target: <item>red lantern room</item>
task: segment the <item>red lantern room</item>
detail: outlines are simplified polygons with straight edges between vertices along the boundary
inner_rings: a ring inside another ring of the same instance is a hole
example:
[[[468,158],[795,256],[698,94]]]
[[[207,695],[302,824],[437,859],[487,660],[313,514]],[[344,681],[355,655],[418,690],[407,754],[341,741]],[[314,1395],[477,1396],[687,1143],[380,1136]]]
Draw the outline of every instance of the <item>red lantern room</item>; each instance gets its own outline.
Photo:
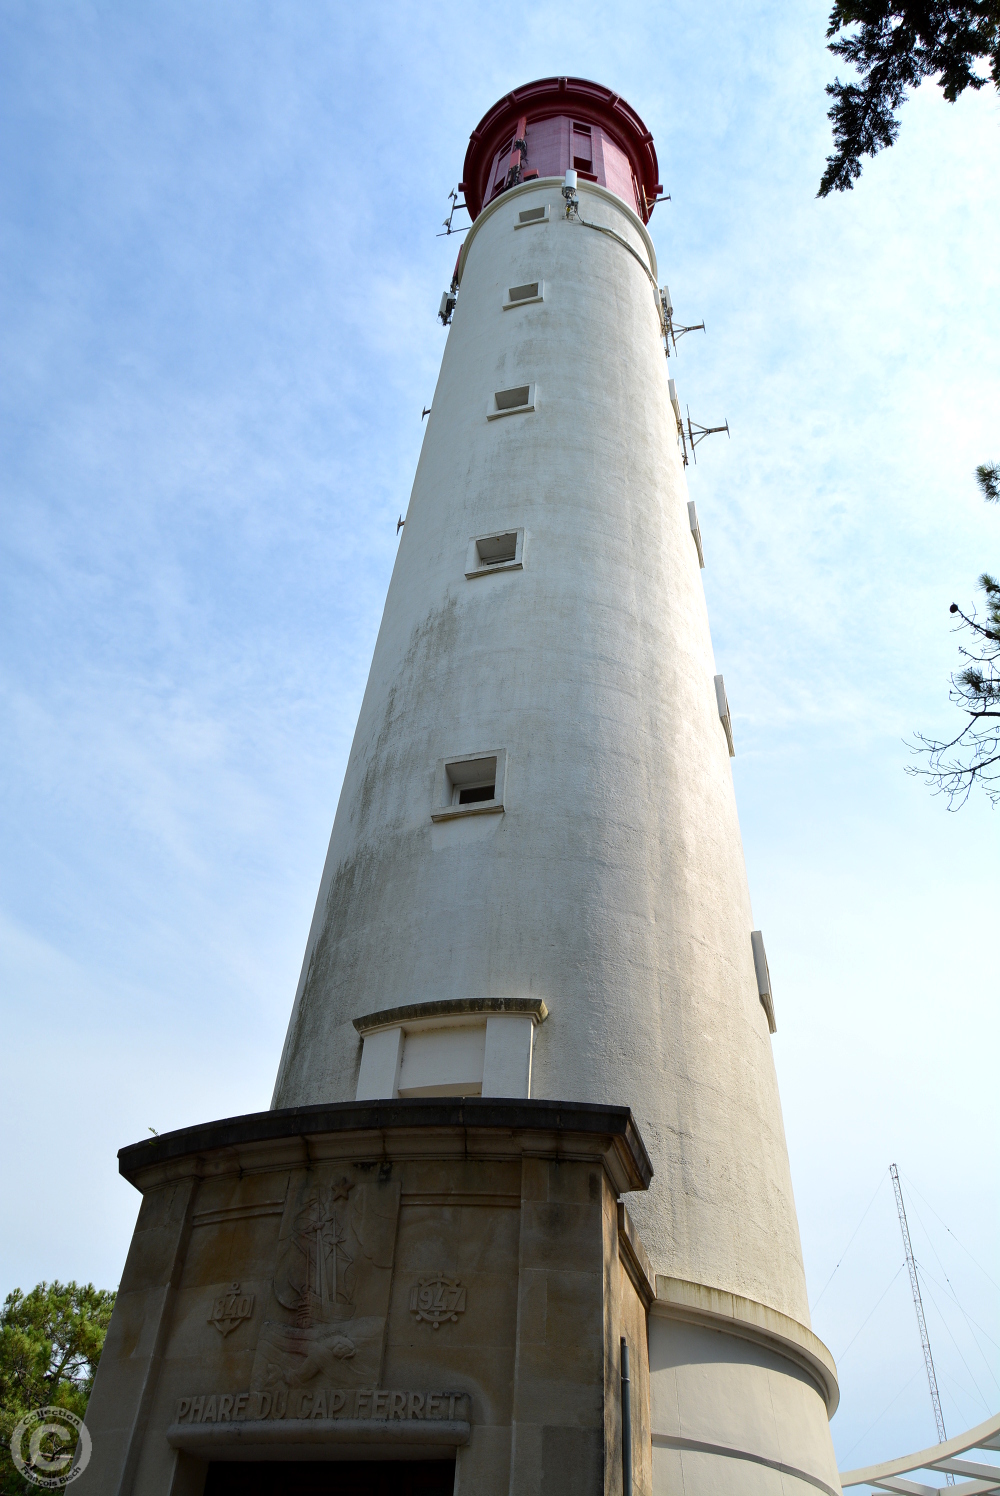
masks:
[[[462,190],[473,219],[493,199],[516,184],[539,177],[562,176],[570,168],[583,180],[598,183],[618,195],[647,223],[661,190],[653,138],[638,115],[618,94],[590,81],[566,77],[554,77],[530,83],[509,93],[486,114],[472,134],[464,164]]]

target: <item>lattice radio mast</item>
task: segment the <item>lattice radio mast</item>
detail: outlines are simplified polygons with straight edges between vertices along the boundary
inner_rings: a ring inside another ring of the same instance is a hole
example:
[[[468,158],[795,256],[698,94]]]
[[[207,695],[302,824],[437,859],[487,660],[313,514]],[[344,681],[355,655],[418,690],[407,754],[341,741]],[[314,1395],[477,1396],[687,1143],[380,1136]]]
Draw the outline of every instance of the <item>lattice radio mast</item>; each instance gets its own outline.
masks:
[[[912,1249],[897,1167],[893,1162],[890,1169],[902,1235],[906,1259],[935,1419],[938,1442],[944,1443],[947,1437],[931,1349],[922,1302],[915,1260]],[[954,1477],[950,1472],[947,1476],[947,1485],[954,1485]]]

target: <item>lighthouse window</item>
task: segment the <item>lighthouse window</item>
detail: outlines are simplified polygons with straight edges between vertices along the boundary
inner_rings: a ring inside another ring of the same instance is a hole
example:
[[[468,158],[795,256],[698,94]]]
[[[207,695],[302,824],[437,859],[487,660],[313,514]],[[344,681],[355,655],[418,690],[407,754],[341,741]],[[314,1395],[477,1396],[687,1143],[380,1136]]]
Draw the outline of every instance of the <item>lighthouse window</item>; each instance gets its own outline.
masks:
[[[536,386],[532,384],[523,386],[513,387],[495,392],[489,401],[487,414],[489,420],[512,414],[533,411],[535,407]]]
[[[541,207],[521,210],[518,215],[518,220],[514,227],[518,228],[533,224],[549,221],[549,205],[547,204]]]
[[[503,811],[504,780],[506,755],[503,749],[487,754],[472,754],[439,761],[436,776],[433,821],[442,821],[464,816]]]
[[[507,297],[502,306],[506,310],[516,306],[538,303],[544,300],[544,282],[536,282],[508,288]]]
[[[573,167],[578,171],[591,172],[593,157],[591,127],[582,124],[574,123],[572,135]]]
[[[467,555],[465,574],[470,579],[498,571],[521,570],[523,565],[523,553],[524,533],[523,529],[496,532],[470,539]]]

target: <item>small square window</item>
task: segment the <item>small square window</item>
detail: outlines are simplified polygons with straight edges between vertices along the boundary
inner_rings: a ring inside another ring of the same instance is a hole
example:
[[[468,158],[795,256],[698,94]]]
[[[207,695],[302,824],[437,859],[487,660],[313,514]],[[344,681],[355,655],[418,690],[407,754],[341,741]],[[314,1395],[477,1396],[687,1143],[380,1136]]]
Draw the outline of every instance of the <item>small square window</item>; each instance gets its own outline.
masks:
[[[465,755],[439,760],[435,780],[434,808],[431,814],[435,822],[469,815],[502,812],[504,808],[504,786],[506,762],[505,749],[485,753]]]
[[[537,281],[509,288],[503,306],[504,310],[544,301],[545,287],[544,282]]]
[[[542,206],[523,210],[519,212],[515,228],[520,228],[534,224],[548,222],[550,217],[550,209],[549,204]]]
[[[467,554],[465,574],[470,579],[500,571],[521,570],[523,566],[524,529],[511,529],[471,538]]]
[[[536,387],[533,383],[497,391],[491,396],[488,403],[487,418],[491,420],[514,414],[530,412],[535,409],[536,395]]]

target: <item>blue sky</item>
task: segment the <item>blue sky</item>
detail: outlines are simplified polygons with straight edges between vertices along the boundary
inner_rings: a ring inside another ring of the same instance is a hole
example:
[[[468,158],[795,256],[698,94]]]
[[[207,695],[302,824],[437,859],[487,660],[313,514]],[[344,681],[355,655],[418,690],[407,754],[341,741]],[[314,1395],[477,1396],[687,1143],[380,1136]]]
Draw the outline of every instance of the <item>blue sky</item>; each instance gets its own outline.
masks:
[[[845,1467],[932,1441],[933,1422],[886,1171],[895,1159],[913,1186],[916,1254],[941,1286],[927,1310],[950,1432],[1000,1406],[996,1127],[998,816],[980,795],[956,816],[903,773],[908,733],[949,729],[950,601],[970,602],[980,570],[1000,566],[1000,514],[981,504],[972,469],[1000,452],[1000,198],[1000,101],[991,89],[950,107],[928,86],[906,105],[899,144],[867,167],[856,191],[819,204],[814,194],[828,147],[824,5],[538,3],[513,15],[491,5],[108,3],[0,2],[3,323],[2,730],[4,753],[0,936],[4,1047],[0,1290],[49,1277],[118,1281],[138,1200],[116,1174],[115,1150],[147,1133],[267,1106],[340,785],[445,335],[434,316],[457,246],[437,236],[473,125],[510,86],[555,72],[594,77],[624,94],[652,128],[670,201],[651,226],[679,318],[709,327],[683,340],[674,375],[695,419],[732,428],[700,449],[689,487],[699,507],[716,652],[734,714],[734,766],[755,916],[766,935],[779,1023],[775,1044],[811,1294],[817,1299],[873,1194],[875,1203],[815,1310],[815,1327],[840,1360],[844,1402],[832,1428]]]

